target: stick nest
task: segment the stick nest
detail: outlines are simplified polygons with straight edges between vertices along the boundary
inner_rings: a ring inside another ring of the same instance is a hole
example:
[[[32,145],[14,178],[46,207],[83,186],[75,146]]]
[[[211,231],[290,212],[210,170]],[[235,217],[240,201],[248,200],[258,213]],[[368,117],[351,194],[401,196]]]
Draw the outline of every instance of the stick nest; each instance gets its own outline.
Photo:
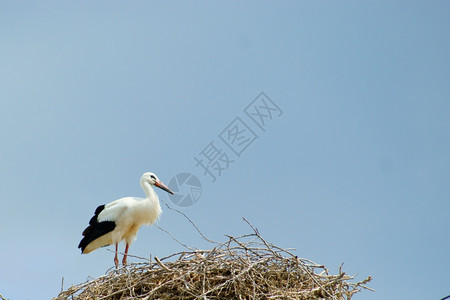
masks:
[[[56,299],[351,299],[354,294],[363,289],[372,290],[364,285],[371,280],[371,276],[360,282],[352,282],[355,276],[347,276],[340,268],[338,275],[331,275],[325,266],[316,264],[306,259],[300,258],[293,254],[290,249],[283,249],[265,241],[254,227],[249,224],[255,233],[237,237],[229,236],[227,242],[219,243],[211,250],[196,250],[176,253],[161,259],[148,260],[140,263],[134,263],[118,270],[113,270],[100,277],[72,287],[60,293]]]

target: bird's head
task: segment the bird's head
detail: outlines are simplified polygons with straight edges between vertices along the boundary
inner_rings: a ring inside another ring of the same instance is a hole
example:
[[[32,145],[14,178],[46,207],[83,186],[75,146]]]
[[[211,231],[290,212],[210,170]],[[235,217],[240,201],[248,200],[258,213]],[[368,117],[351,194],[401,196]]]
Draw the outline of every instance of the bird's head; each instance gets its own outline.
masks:
[[[145,183],[147,183],[151,185],[156,186],[167,192],[171,194],[174,194],[174,192],[169,189],[154,173],[150,172],[147,172],[143,174],[141,178],[141,183],[142,187]]]

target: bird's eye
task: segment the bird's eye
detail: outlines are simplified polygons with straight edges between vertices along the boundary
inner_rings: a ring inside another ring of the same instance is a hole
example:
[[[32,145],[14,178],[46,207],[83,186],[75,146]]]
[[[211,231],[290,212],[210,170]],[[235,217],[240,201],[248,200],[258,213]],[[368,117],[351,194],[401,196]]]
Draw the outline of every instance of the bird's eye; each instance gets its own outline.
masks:
[[[150,176],[150,177],[155,180],[156,180],[156,177],[153,175]]]

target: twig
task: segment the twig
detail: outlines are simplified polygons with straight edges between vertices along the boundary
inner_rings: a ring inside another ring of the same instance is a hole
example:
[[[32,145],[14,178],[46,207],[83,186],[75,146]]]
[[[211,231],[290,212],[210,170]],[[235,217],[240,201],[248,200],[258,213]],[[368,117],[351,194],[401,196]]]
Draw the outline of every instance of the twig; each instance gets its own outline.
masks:
[[[269,246],[267,242],[263,239],[259,233],[259,231],[254,227],[250,224],[250,222],[243,217],[243,219],[254,231],[258,238],[262,241],[269,251],[270,251],[276,256],[280,257],[280,255],[272,250],[272,247]]]
[[[190,250],[196,250],[196,248],[190,247],[185,244],[181,242],[177,239],[168,231],[157,225],[153,225],[162,231],[166,233],[174,240],[182,246]]]
[[[64,277],[62,277],[61,284],[61,291],[60,289],[61,293],[64,289]]]
[[[158,265],[167,271],[172,271],[162,263],[156,255],[154,258]]]
[[[136,258],[138,259],[148,261],[152,261],[148,258],[147,258],[139,256],[133,255],[128,253],[127,256],[130,257]],[[123,252],[118,251],[117,253],[120,255],[125,255],[125,253]],[[105,249],[110,252],[114,253],[116,252],[110,249]]]
[[[191,219],[183,212],[177,209],[170,207],[165,201],[161,201],[167,206],[167,208],[180,214],[184,216],[192,225],[201,236],[203,239],[211,243],[217,244],[221,244],[208,238],[204,235]]]

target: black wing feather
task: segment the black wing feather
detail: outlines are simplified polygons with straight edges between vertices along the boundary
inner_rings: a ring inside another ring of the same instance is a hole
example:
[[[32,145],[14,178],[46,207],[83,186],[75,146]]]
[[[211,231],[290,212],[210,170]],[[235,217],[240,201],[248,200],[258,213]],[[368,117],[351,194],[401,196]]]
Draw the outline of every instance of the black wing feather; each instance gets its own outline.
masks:
[[[116,226],[115,222],[111,221],[98,222],[98,216],[105,207],[105,205],[100,205],[95,211],[94,216],[90,219],[88,227],[84,230],[82,234],[84,236],[77,247],[81,249],[82,253],[89,243],[102,236],[114,230],[115,226]]]

